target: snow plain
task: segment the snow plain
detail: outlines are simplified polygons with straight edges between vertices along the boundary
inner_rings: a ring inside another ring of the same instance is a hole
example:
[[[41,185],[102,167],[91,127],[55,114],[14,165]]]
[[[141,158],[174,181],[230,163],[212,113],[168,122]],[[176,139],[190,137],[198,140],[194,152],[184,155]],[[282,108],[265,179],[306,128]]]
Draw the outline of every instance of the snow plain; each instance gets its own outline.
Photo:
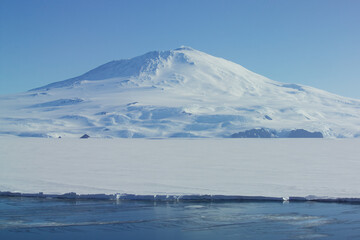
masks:
[[[4,137],[0,137],[0,191],[29,193],[60,194],[75,192],[79,194],[118,194],[157,195],[222,195],[278,197],[283,198],[293,197],[322,198],[360,198],[360,139],[94,139],[63,139]]]

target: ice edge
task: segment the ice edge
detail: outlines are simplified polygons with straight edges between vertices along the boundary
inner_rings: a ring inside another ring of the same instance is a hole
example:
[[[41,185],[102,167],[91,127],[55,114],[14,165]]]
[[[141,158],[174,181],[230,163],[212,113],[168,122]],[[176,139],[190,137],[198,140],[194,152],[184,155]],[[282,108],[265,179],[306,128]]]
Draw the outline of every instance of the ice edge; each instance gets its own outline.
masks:
[[[256,196],[227,195],[141,195],[121,193],[111,194],[78,194],[74,192],[67,193],[63,194],[44,194],[43,192],[35,193],[25,193],[4,191],[0,191],[0,197],[23,197],[46,198],[64,199],[85,200],[126,200],[149,201],[261,201],[302,202],[306,201],[323,202],[351,203],[360,203],[360,198],[343,198],[321,197],[314,196],[312,195],[304,197],[293,196],[287,197],[278,197]]]

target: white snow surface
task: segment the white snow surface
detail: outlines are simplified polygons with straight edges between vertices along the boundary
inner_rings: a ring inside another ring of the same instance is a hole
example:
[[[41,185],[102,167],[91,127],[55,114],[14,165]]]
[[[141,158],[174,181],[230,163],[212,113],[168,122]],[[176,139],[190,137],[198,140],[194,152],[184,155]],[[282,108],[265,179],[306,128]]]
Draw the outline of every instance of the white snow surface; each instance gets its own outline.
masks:
[[[86,133],[92,137],[112,138],[161,137],[226,137],[237,132],[255,128],[267,128],[279,131],[297,129],[322,132],[325,137],[360,137],[360,100],[346,98],[307,86],[277,82],[252,72],[237,64],[188,47],[182,47],[174,50],[150,52],[141,56],[125,60],[112,61],[75,78],[50,84],[24,93],[0,96],[0,135],[13,135],[25,137],[79,137]]]
[[[160,139],[76,139],[72,138],[64,139],[0,137],[0,191],[31,193],[61,194],[71,192],[82,194],[120,194],[157,195],[191,195],[196,194],[280,197],[286,198],[292,196],[305,197],[311,195],[327,198],[360,198],[360,147],[360,139]]]

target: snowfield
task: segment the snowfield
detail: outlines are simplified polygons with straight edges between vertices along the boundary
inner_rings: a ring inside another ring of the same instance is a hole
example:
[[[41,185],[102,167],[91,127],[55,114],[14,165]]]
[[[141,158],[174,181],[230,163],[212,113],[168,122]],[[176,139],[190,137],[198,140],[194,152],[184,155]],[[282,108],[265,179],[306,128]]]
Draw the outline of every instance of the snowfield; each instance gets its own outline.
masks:
[[[174,196],[189,195],[255,196],[287,198],[296,197],[335,199],[340,198],[360,198],[360,139],[93,139],[64,139],[0,137],[0,190],[3,195],[5,191],[27,193],[62,194],[72,192],[79,194],[109,194],[168,195]]]

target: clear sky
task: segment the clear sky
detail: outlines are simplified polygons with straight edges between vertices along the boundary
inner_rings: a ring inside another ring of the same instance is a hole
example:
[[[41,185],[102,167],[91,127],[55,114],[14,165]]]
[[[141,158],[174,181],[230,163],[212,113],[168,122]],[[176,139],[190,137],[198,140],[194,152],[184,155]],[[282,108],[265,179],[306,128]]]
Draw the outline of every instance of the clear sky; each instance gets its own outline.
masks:
[[[341,95],[360,99],[360,1],[355,0],[216,0],[85,0],[0,0],[0,94],[21,92],[53,82],[63,80],[80,75],[87,71],[112,60],[134,57],[153,50],[168,50],[184,45],[233,61],[255,72],[277,81],[308,85],[326,90]]]

